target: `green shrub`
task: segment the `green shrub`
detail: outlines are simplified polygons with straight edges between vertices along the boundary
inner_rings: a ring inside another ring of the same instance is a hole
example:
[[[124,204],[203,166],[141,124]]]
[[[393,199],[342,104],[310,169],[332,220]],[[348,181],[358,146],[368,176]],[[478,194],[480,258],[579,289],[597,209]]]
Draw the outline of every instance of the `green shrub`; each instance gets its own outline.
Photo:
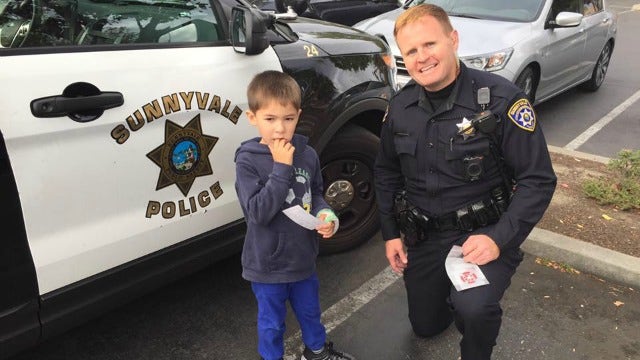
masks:
[[[583,191],[587,196],[596,200],[599,205],[612,205],[622,210],[636,209],[640,209],[640,150],[633,151],[629,150],[622,150],[616,157],[609,162],[608,167],[612,172],[605,177],[598,179],[590,179],[583,182]]]

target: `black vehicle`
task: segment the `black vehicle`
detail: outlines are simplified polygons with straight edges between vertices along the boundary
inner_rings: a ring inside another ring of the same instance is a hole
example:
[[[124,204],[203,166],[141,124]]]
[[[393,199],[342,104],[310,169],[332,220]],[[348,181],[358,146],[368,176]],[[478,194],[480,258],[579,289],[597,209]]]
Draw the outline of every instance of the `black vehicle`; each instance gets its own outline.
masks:
[[[372,170],[382,118],[393,89],[393,60],[384,42],[355,29],[297,16],[267,14],[245,3],[202,0],[186,2],[178,0],[4,0],[0,4],[0,81],[12,97],[0,106],[0,191],[2,202],[0,257],[0,358],[7,357],[116,306],[240,250],[245,226],[233,185],[235,180],[233,153],[241,141],[257,135],[246,119],[246,86],[254,74],[268,69],[285,71],[297,80],[303,91],[303,113],[296,132],[307,135],[321,158],[326,198],[340,218],[340,230],[331,241],[322,242],[322,253],[343,251],[366,241],[378,230]]]

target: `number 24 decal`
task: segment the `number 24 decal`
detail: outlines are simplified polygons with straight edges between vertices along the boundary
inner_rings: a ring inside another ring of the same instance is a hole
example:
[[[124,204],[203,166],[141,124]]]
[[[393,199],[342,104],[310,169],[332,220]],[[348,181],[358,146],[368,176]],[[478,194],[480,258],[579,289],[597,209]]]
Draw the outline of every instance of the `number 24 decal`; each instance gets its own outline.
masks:
[[[317,49],[314,45],[304,45],[303,47],[305,50],[308,58],[309,57],[318,56],[319,54],[318,50]]]

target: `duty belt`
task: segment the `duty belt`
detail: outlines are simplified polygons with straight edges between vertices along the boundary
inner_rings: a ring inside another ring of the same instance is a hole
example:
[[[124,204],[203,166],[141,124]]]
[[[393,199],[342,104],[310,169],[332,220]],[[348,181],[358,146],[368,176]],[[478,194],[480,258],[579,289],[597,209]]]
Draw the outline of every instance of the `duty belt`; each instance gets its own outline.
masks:
[[[504,196],[503,192],[499,187],[493,190],[490,198],[472,203],[457,210],[437,216],[433,216],[423,213],[420,209],[409,202],[405,190],[394,195],[394,211],[396,220],[400,230],[402,238],[407,246],[412,246],[418,243],[428,240],[428,234],[432,232],[436,232],[456,230],[469,232],[481,227],[497,222],[501,214],[505,212],[508,206],[508,201]]]
[[[498,221],[502,211],[498,208],[493,200],[489,199],[487,200],[479,201],[457,210],[438,216],[427,216],[428,222],[420,221],[419,223],[424,230],[429,231],[448,231],[453,230],[472,231],[477,228],[492,224]]]

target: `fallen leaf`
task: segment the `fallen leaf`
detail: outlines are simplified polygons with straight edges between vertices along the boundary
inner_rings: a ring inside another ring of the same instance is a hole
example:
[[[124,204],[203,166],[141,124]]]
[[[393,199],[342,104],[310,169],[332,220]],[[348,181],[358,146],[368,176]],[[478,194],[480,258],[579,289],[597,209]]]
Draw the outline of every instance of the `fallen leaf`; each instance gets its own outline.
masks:
[[[613,304],[617,307],[623,306],[624,304],[624,302],[619,301],[615,301]]]
[[[561,186],[565,188],[569,188],[569,185],[565,183],[562,183]]]
[[[579,224],[575,225],[579,228],[583,228],[584,226]]]
[[[613,220],[613,218],[605,214],[602,214],[602,217],[606,220]]]

